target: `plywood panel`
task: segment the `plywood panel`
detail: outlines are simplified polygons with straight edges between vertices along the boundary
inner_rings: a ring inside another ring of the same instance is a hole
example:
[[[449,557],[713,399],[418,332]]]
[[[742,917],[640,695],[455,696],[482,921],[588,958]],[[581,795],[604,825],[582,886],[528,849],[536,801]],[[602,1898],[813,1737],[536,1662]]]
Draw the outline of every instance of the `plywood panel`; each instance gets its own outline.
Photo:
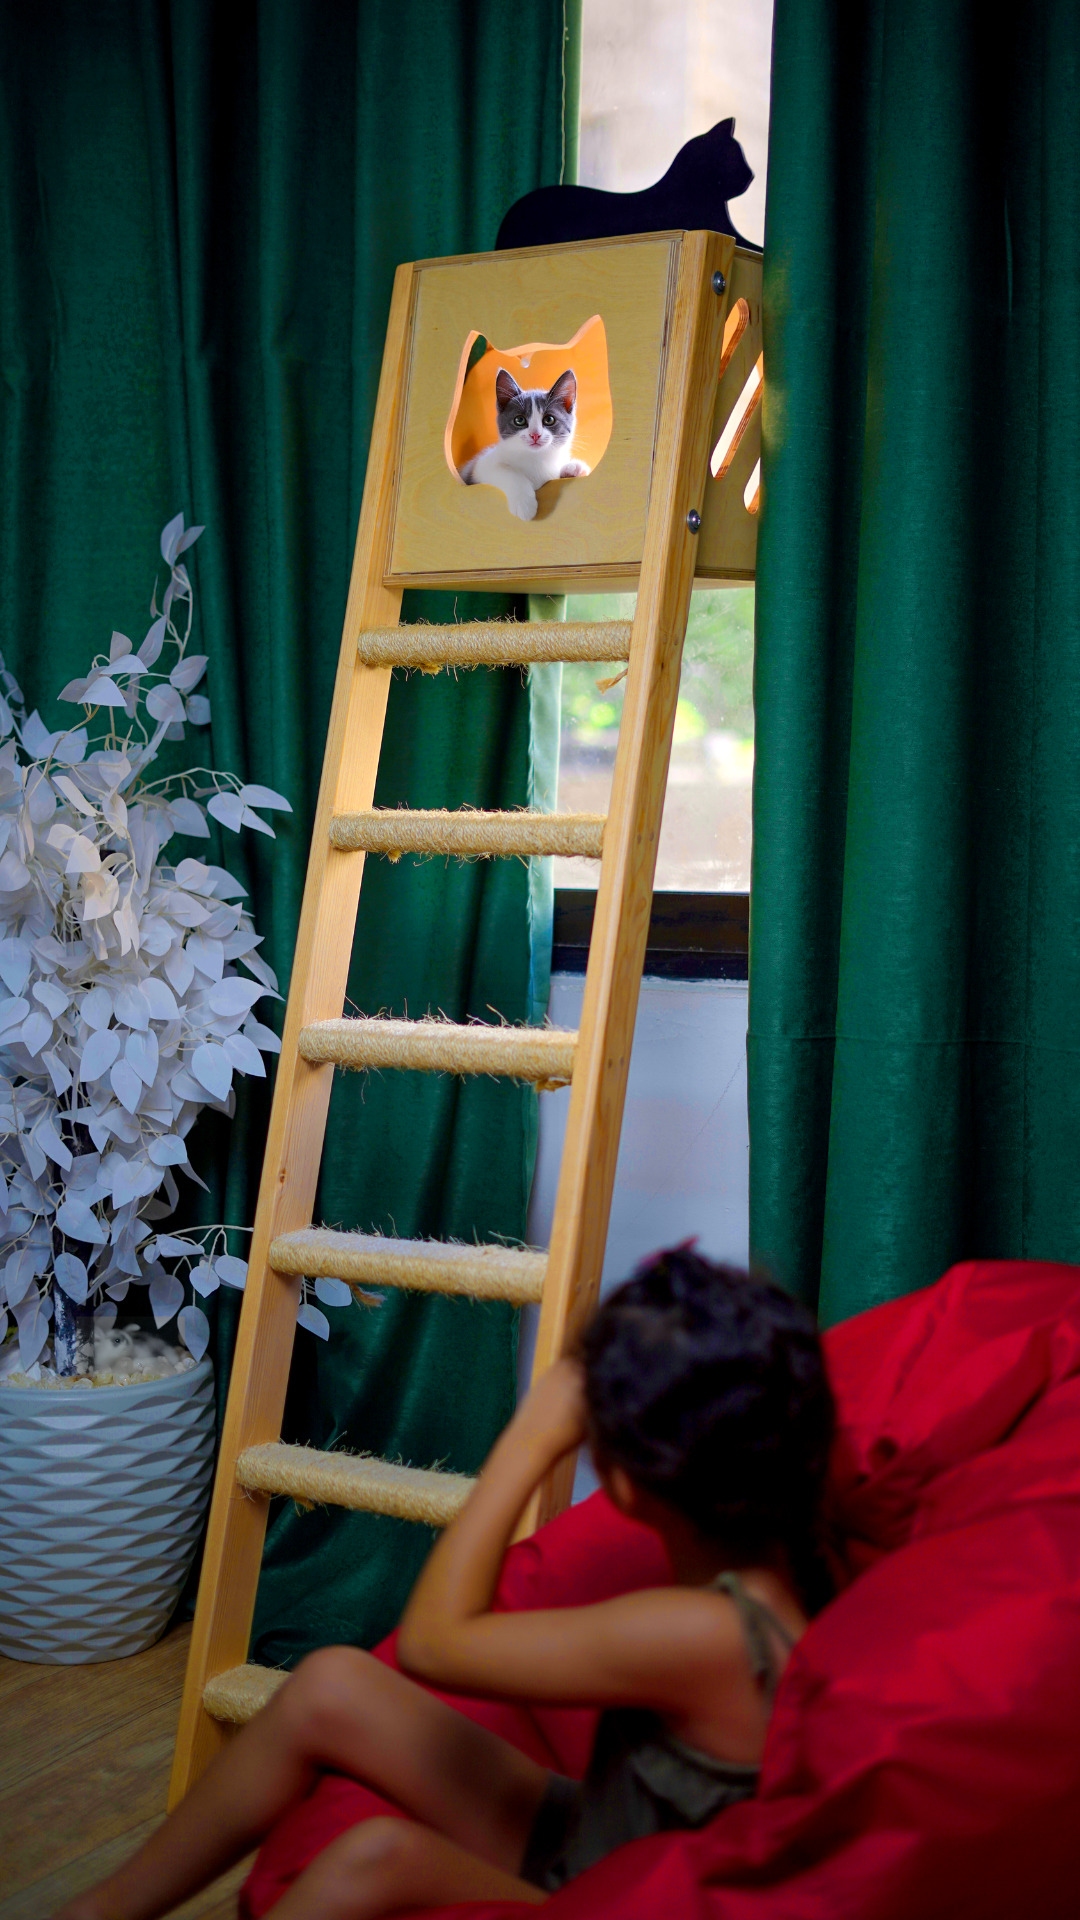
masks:
[[[759,400],[726,473],[719,480],[707,475],[701,508],[702,522],[696,566],[696,580],[753,580],[755,572],[758,516],[749,514],[744,504],[744,490],[761,452],[761,404]],[[748,323],[719,382],[710,439],[711,454],[762,350],[761,326],[762,256],[736,249],[729,281],[730,311],[744,298],[750,311]]]
[[[665,347],[665,318],[683,236],[669,235],[553,249],[535,249],[419,264],[392,549],[386,578],[395,584],[434,584],[471,575],[510,580],[528,575],[557,579],[582,568],[635,572],[642,556]],[[598,469],[585,479],[553,482],[541,491],[538,518],[526,524],[511,516],[503,493],[489,486],[466,487],[448,465],[444,442],[470,333],[479,332],[495,347],[510,349],[569,342],[595,313],[605,322],[612,410],[612,436]]]

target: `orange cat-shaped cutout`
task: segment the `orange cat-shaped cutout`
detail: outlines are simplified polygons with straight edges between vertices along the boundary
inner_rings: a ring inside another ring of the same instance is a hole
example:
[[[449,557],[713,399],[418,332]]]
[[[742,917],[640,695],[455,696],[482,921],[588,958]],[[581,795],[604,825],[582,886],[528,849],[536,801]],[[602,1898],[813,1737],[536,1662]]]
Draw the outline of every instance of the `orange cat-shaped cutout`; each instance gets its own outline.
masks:
[[[535,342],[503,350],[488,345],[471,367],[469,361],[480,334],[473,330],[463,346],[453,404],[443,440],[448,466],[468,484],[493,485],[503,490],[511,513],[524,520],[547,516],[558,494],[547,491],[547,481],[584,479],[601,461],[611,438],[612,418],[606,335],[602,318],[594,314],[565,345]]]

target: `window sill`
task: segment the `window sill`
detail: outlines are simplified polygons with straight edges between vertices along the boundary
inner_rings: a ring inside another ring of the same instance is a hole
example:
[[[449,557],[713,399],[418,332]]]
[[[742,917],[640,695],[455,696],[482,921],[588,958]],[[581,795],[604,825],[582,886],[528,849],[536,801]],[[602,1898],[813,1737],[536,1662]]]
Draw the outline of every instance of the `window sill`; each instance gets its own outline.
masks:
[[[690,980],[748,980],[749,895],[733,893],[698,893],[659,891],[654,894],[643,974],[655,977]],[[555,889],[552,972],[585,973],[596,897],[594,889]]]

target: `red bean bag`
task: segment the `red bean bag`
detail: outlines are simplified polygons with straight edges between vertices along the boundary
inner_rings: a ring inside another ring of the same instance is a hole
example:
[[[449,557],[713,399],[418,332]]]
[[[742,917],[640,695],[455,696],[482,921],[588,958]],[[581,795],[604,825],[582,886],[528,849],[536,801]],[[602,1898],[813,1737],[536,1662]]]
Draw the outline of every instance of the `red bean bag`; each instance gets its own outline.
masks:
[[[847,1321],[825,1337],[842,1422],[830,1483],[847,1584],[800,1641],[777,1694],[757,1797],[723,1812],[704,1830],[634,1841],[572,1883],[549,1902],[550,1920],[965,1920],[1058,1920],[1080,1913],[1080,1268],[1032,1262],[977,1262],[955,1267],[935,1286]],[[596,1495],[508,1555],[498,1599],[507,1608],[578,1604],[667,1578],[657,1543]],[[344,1827],[387,1806],[353,1781],[327,1775],[269,1836],[241,1895],[241,1920],[264,1915],[303,1866]],[[590,1712],[455,1701],[537,1758],[572,1774],[582,1771],[594,1721]],[[500,1901],[453,1908],[465,1920],[510,1920],[527,1909]]]

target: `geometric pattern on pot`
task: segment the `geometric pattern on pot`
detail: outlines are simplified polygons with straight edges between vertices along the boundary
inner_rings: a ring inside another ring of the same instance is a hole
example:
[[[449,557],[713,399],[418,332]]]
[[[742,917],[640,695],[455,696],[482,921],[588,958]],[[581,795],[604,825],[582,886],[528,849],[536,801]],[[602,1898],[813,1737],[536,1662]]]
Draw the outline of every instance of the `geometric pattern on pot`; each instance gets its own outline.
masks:
[[[212,1363],[206,1358],[190,1371],[163,1379],[105,1388],[58,1390],[0,1385],[0,1652],[13,1659],[68,1664],[110,1660],[143,1650],[161,1635],[179,1596],[197,1547],[212,1478],[215,1430]]]

